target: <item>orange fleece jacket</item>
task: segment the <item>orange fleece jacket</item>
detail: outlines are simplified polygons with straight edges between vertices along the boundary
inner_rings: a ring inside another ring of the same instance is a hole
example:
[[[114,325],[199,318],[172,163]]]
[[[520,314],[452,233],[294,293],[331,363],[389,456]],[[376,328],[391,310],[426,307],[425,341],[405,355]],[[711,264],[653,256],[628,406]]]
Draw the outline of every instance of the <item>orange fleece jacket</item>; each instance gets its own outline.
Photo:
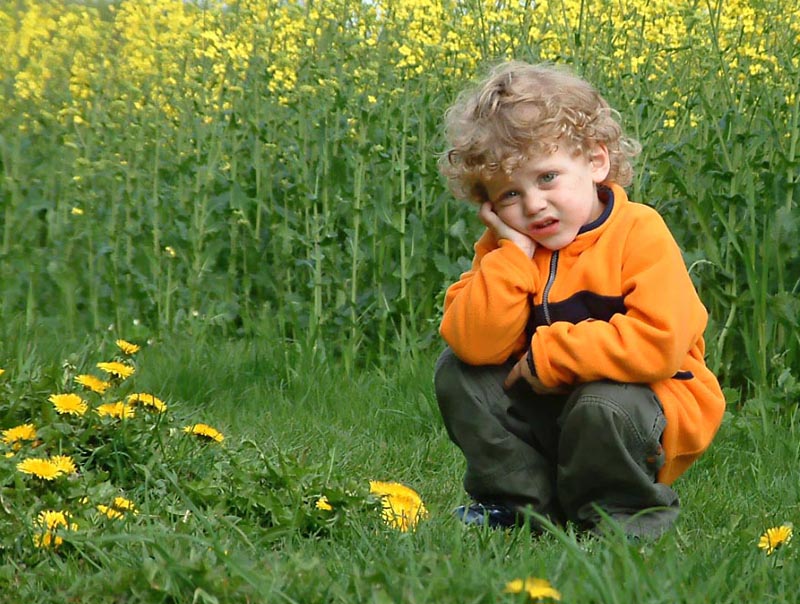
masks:
[[[657,480],[670,485],[709,446],[722,420],[725,402],[717,379],[705,364],[703,333],[709,318],[687,272],[681,253],[662,217],[651,207],[629,201],[623,188],[608,182],[599,190],[607,205],[601,218],[583,228],[574,241],[557,252],[538,246],[532,259],[507,239],[496,240],[488,229],[476,243],[472,268],[447,290],[440,333],[457,356],[472,365],[501,364],[511,357],[520,358],[531,348],[538,378],[549,388],[606,379],[623,383],[648,383],[662,403],[667,423],[662,439],[666,460]]]

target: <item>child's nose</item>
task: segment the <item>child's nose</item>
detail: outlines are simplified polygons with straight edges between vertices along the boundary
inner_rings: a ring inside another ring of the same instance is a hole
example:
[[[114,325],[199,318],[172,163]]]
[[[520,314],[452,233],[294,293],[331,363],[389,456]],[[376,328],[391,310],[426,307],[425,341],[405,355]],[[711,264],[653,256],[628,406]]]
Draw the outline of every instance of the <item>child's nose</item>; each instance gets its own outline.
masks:
[[[533,215],[545,209],[546,205],[546,201],[541,193],[534,191],[528,191],[525,196],[525,212],[529,215]]]

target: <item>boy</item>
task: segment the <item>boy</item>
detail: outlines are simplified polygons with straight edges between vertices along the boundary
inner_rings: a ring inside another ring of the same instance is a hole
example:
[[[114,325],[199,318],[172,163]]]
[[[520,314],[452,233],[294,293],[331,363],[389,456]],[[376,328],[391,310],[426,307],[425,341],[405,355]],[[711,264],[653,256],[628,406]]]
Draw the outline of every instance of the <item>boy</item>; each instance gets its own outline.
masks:
[[[631,158],[641,150],[636,141],[624,136],[610,106],[588,82],[554,66],[510,62],[497,67],[474,89],[462,94],[445,115],[449,148],[439,164],[454,193],[479,203],[478,217],[487,228],[476,244],[472,268],[447,290],[440,332],[448,345],[435,366],[436,397],[449,435],[467,459],[464,487],[475,502],[455,510],[464,523],[504,527],[521,524],[526,508],[559,524],[569,520],[583,530],[597,530],[604,513],[620,524],[630,536],[657,537],[672,525],[678,514],[678,497],[669,486],[709,445],[721,422],[725,403],[718,381],[704,363],[704,332],[708,315],[692,284],[679,249],[662,218],[653,208],[628,201],[624,188],[632,179]]]

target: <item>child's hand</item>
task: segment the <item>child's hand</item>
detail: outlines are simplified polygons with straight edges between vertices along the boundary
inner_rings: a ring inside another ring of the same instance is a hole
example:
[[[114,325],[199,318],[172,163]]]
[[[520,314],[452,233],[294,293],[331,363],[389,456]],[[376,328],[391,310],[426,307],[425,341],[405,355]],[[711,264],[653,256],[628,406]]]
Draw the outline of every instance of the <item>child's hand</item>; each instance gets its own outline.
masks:
[[[509,389],[520,379],[524,379],[537,394],[545,395],[562,394],[567,391],[559,387],[551,388],[544,385],[536,376],[531,373],[528,358],[529,353],[522,357],[512,369],[508,375],[504,383],[504,388]]]
[[[494,211],[491,202],[488,201],[481,204],[478,214],[479,218],[494,234],[497,239],[508,239],[518,246],[529,257],[533,257],[536,247],[536,243],[528,236],[516,230],[504,222]]]

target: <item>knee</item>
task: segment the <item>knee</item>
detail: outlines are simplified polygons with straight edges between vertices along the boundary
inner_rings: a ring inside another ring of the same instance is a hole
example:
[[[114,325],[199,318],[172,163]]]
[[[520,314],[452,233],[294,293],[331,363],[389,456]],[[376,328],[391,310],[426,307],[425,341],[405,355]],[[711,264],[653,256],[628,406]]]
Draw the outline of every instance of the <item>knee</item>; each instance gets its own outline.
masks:
[[[660,449],[660,439],[666,423],[660,403],[654,393],[646,386],[600,382],[585,385],[569,400],[561,418],[562,434],[573,436],[591,434],[598,440],[610,439],[618,442],[630,451],[642,452]]]

